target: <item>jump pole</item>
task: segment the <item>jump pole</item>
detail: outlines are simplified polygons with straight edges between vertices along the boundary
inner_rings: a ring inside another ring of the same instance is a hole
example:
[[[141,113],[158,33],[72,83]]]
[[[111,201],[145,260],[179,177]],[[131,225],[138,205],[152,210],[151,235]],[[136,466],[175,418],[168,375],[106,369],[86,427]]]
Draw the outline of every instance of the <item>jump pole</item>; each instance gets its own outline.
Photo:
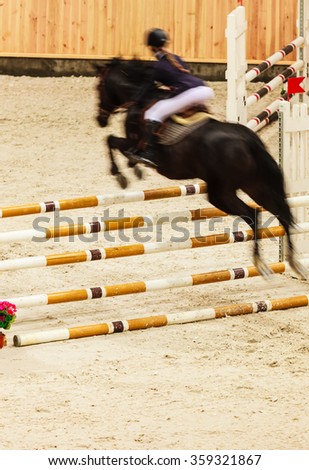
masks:
[[[0,208],[0,218],[4,218],[59,211],[62,210],[71,210],[105,205],[108,206],[115,204],[120,204],[132,202],[138,202],[169,198],[188,196],[198,194],[203,194],[207,193],[207,187],[205,183],[182,185],[171,187],[137,191],[127,191],[106,195],[97,195],[50,201],[13,206],[7,206]]]
[[[17,308],[27,308],[54,304],[83,301],[134,294],[150,292],[169,289],[194,286],[220,282],[238,280],[261,275],[255,266],[249,267],[241,267],[228,270],[217,271],[190,275],[174,278],[166,278],[147,281],[140,281],[122,284],[110,285],[99,287],[57,292],[45,294],[32,295],[7,299],[6,300],[16,305]],[[287,262],[279,262],[268,265],[276,273],[282,273],[286,272],[290,269]],[[301,260],[305,265],[309,267],[309,258]],[[25,315],[19,313],[18,318],[24,319]]]
[[[148,227],[155,225],[161,225],[169,223],[178,218],[186,219],[182,221],[187,222],[223,216],[228,216],[225,212],[213,207],[189,210],[160,214],[156,216],[139,216],[109,219],[105,219],[101,221],[88,222],[83,224],[61,225],[54,227],[48,227],[41,230],[31,229],[4,232],[0,233],[0,243],[46,240],[78,235],[84,235],[119,230],[135,228]],[[253,207],[260,208],[255,203]]]
[[[250,119],[247,123],[247,127],[254,130],[256,132],[268,124],[278,119],[279,117],[279,108],[282,101],[285,101],[285,98],[281,97],[282,98],[279,98],[273,102],[256,116]]]
[[[0,272],[12,270],[54,266],[101,260],[112,258],[132,256],[143,254],[209,246],[214,244],[212,237],[219,238],[222,244],[226,234],[220,234],[222,235],[210,236],[193,237],[184,242],[161,242],[102,248],[98,248],[74,252],[68,252],[49,255],[34,256],[21,258],[2,260],[0,262]],[[209,218],[223,216],[227,216],[227,214],[215,208],[206,208],[202,209],[186,211],[186,215],[188,220],[201,220],[204,218]],[[154,222],[154,218],[138,217],[125,219],[127,224],[124,224],[124,219],[116,219],[109,222],[113,230],[119,229],[119,220],[122,220],[123,228],[135,227],[142,227],[144,223]],[[309,205],[309,196],[296,196],[288,199],[289,205],[294,208]],[[18,234],[21,232],[9,232],[2,234],[6,241],[12,241],[10,234]],[[164,218],[168,215],[170,219],[172,214],[164,214],[156,218]],[[281,229],[276,236],[283,236],[285,232]],[[300,223],[300,225],[306,232],[306,225]],[[252,204],[251,206],[263,210],[259,206]],[[184,216],[184,212],[175,214]],[[232,234],[232,236],[237,238],[238,235]],[[68,231],[69,227],[65,227]],[[165,218],[164,222],[168,221]]]
[[[160,214],[154,217],[150,215],[146,216],[139,216],[109,219],[105,219],[100,222],[96,221],[83,224],[62,225],[54,227],[48,227],[41,230],[31,229],[4,232],[0,233],[0,244],[3,243],[46,240],[78,235],[85,235],[110,231],[128,229],[134,228],[149,227],[153,225],[161,225],[167,223],[171,223],[173,219],[180,217],[187,222],[212,218],[227,216],[228,214],[214,207],[197,209]],[[289,207],[309,205],[309,196],[299,196],[299,197],[288,199]],[[263,208],[254,203],[248,203],[248,205],[263,212]]]
[[[288,78],[293,75],[296,71],[304,68],[304,62],[301,60],[299,60],[293,64],[272,80],[266,84],[256,92],[252,94],[247,98],[246,103],[246,107],[248,108],[278,87],[281,84],[285,83]],[[280,97],[276,100],[271,103],[261,112],[256,116],[252,117],[245,125],[256,132],[265,126],[273,122],[279,118],[279,108],[282,101],[285,101],[289,98],[286,92],[284,96]]]
[[[190,323],[233,316],[283,310],[308,306],[309,302],[309,295],[305,294],[297,296],[272,300],[262,300],[254,302],[217,307],[185,312],[180,312],[125,320],[113,321],[107,323],[97,324],[67,328],[60,328],[43,331],[34,331],[13,336],[13,345],[18,347],[44,343],[74,339],[92,336],[104,335],[151,328]]]
[[[240,5],[236,8],[228,15],[227,20],[226,39],[227,37],[227,65],[226,76],[228,87],[227,112],[226,117],[228,121],[237,122],[247,126],[250,121],[250,128],[256,131],[278,118],[278,106],[270,116],[266,115],[264,121],[259,120],[260,116],[251,118],[247,123],[247,109],[251,105],[284,82],[297,70],[301,75],[304,70],[308,68],[306,47],[308,43],[307,26],[307,21],[309,6],[308,0],[299,0],[298,5],[298,26],[299,36],[280,50],[264,60],[258,65],[246,72],[247,67],[246,56],[246,37],[247,23],[245,13],[245,7]],[[290,67],[276,77],[256,93],[247,98],[247,92],[246,85],[295,50],[297,50],[297,61]],[[279,102],[273,101],[272,107]]]
[[[248,108],[272,91],[282,84],[292,75],[297,71],[304,67],[304,62],[301,60],[299,60],[287,68],[281,73],[272,80],[264,85],[261,89],[254,93],[249,96],[246,101],[246,105]]]
[[[243,232],[224,233],[213,235],[194,237],[189,238],[186,242],[173,242],[169,241],[165,242],[139,243],[128,245],[80,251],[33,257],[29,257],[0,261],[0,272],[4,271],[40,267],[48,267],[60,265],[102,260],[114,258],[142,255],[179,250],[198,248],[213,246],[217,244],[224,244],[238,242],[253,239],[253,232],[250,230]],[[261,238],[270,238],[280,236],[284,236],[285,232],[283,227],[280,226],[265,230],[261,234]]]
[[[246,83],[249,83],[278,62],[284,59],[288,55],[294,51],[298,48],[304,45],[304,37],[300,36],[294,40],[280,50],[269,57],[256,66],[250,69],[245,75]]]

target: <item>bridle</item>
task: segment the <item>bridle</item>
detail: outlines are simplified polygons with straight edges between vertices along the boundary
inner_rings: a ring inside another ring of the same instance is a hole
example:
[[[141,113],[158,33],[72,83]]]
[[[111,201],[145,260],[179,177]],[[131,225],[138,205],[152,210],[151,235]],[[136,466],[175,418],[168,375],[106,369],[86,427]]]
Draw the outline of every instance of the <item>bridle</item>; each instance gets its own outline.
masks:
[[[108,100],[107,98],[107,103],[104,104],[104,108],[101,104],[102,102],[102,97],[103,91],[107,96],[106,87],[106,80],[109,70],[107,67],[101,75],[100,80],[98,87],[100,99],[99,108],[100,116],[103,118],[108,119],[110,115],[114,112],[115,108],[116,107],[110,104],[108,104]]]
[[[101,117],[107,120],[111,114],[113,114],[119,112],[125,112],[133,103],[134,102],[130,101],[124,103],[120,105],[114,105],[110,104],[108,99],[104,106],[105,107],[101,106],[101,95],[104,89],[105,94],[107,94],[106,79],[110,70],[109,68],[106,68],[104,72],[101,76],[100,83],[98,86],[98,89],[100,93],[100,102],[99,106],[100,116]],[[120,72],[126,75],[128,74],[124,71],[120,70]]]
[[[122,112],[126,112],[134,103],[134,101],[127,101],[123,103],[114,105],[109,102],[108,95],[108,85],[106,85],[106,81],[111,68],[106,67],[104,71],[101,73],[100,80],[98,87],[100,97],[99,110],[99,116],[107,121],[111,114]],[[101,104],[101,97],[103,93],[107,96],[106,101],[105,99],[104,108]],[[119,72],[124,75],[128,77],[128,73],[124,70],[120,68]]]

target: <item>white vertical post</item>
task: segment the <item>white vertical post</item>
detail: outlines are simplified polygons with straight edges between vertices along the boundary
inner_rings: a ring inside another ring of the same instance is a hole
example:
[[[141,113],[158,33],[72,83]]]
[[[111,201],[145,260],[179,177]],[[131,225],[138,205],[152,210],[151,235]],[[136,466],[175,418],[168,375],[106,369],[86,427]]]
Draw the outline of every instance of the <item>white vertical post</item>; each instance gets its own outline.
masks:
[[[247,113],[245,104],[246,96],[246,89],[245,74],[247,70],[246,55],[246,38],[247,22],[245,18],[245,6],[239,6],[229,14],[227,18],[227,27],[225,35],[227,39],[227,68],[226,72],[227,88],[226,119],[231,122],[238,122],[245,125],[247,121]]]
[[[279,162],[285,177],[287,193],[288,197],[294,197],[308,195],[309,189],[309,155],[307,154],[309,134],[309,121],[308,106],[304,103],[291,105],[289,102],[282,102],[279,107]],[[293,236],[295,245],[298,252],[303,255],[309,253],[309,238],[308,234],[298,234]],[[309,207],[299,207],[292,210],[297,223],[307,222],[309,215]],[[284,246],[281,242],[280,249],[281,261],[284,254]]]
[[[308,89],[308,76],[309,72],[308,68],[309,50],[309,0],[298,0],[298,17],[297,24],[298,34],[304,37],[304,43],[303,47],[297,49],[297,59],[303,60],[305,65],[303,70],[298,73],[299,76],[304,76],[306,77],[302,84],[307,91]],[[309,105],[309,99],[307,94],[299,94],[294,97],[294,102],[296,98],[299,102],[303,102]]]
[[[306,176],[306,160],[308,160],[307,153],[308,148],[306,131],[302,131],[300,135],[300,149],[299,170],[299,177],[302,181]],[[308,119],[308,113],[307,106],[304,102],[300,106],[300,111],[299,116],[301,120],[305,122],[306,119]],[[309,168],[307,168],[308,173],[309,172]],[[309,187],[308,190],[309,192]]]
[[[287,174],[291,179],[293,182],[297,180],[298,176],[298,163],[297,159],[298,155],[299,143],[300,136],[299,132],[294,132],[290,133],[291,137],[291,148],[290,152],[289,159],[291,163],[291,172]],[[291,115],[293,120],[297,121],[299,118],[299,105],[295,103],[292,107],[292,110]],[[289,115],[290,113],[290,108],[289,110]]]

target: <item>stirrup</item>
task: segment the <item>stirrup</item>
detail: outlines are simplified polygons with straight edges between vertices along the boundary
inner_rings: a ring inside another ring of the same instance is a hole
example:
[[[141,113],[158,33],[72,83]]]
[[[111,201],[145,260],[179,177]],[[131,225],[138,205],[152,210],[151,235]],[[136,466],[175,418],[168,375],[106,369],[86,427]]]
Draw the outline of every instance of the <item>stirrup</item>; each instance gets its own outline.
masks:
[[[123,152],[123,153],[126,157],[130,159],[132,156],[136,155],[136,152],[138,152],[138,148],[133,146],[131,147]]]
[[[154,162],[137,154],[132,153],[127,155],[131,162],[134,163],[142,163],[148,166],[153,168],[157,168],[159,166]]]

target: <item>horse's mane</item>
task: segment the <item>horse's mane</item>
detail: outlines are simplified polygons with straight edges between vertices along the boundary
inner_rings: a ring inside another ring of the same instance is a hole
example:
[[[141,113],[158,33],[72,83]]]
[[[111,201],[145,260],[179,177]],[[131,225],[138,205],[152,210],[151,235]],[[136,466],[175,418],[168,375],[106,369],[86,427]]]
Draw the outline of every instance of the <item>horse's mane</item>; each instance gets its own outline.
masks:
[[[122,74],[124,74],[132,84],[139,84],[147,78],[147,71],[151,66],[142,60],[135,57],[130,60],[125,60],[120,57],[113,57],[106,65],[106,70],[111,69],[121,69]]]
[[[144,61],[136,57],[130,60],[126,60],[120,57],[114,57],[107,62],[104,66],[98,69],[99,75],[99,80],[97,88],[100,94],[106,90],[108,86],[110,96],[116,95],[115,90],[119,86],[126,89],[125,97],[129,102],[135,96],[139,89],[144,86],[148,87],[147,94],[139,101],[139,105],[143,107],[155,99],[162,99],[167,97],[167,91],[158,88],[157,84],[153,81],[152,64]],[[106,85],[106,81],[107,77],[112,77],[112,79],[108,81],[108,85]],[[115,102],[120,105],[119,100]]]

